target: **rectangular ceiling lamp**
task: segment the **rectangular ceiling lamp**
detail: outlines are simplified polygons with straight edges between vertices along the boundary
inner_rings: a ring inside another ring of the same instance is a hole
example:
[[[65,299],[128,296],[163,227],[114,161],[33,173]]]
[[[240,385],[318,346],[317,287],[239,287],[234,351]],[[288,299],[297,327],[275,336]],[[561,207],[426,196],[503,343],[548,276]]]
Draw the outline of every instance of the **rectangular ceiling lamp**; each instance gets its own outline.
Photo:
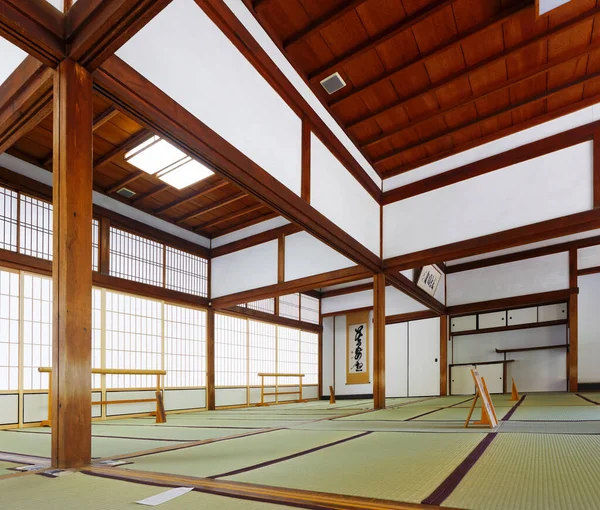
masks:
[[[178,189],[182,189],[190,185],[200,181],[214,174],[214,172],[204,164],[195,160],[191,160],[181,165],[178,165],[165,170],[158,177],[166,183]]]
[[[187,158],[186,154],[165,140],[154,137],[150,143],[145,142],[125,155],[125,160],[132,165],[149,174],[153,175]]]
[[[537,8],[537,16],[541,16],[569,2],[571,0],[536,0]]]

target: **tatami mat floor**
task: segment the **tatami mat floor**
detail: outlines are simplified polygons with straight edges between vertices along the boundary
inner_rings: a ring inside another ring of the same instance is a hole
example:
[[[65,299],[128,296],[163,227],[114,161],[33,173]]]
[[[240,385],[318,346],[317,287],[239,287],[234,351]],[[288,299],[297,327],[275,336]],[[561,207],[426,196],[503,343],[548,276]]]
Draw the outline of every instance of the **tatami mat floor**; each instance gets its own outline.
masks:
[[[472,397],[465,396],[386,399],[387,409],[374,412],[371,400],[340,400],[334,406],[325,401],[170,415],[166,424],[156,425],[154,418],[144,417],[95,422],[92,428],[94,458],[125,458],[130,464],[108,470],[127,481],[112,480],[79,473],[53,479],[32,474],[14,477],[15,457],[25,464],[42,462],[50,456],[50,428],[34,428],[0,431],[0,495],[7,508],[114,508],[132,508],[136,500],[164,491],[178,480],[237,484],[263,495],[244,500],[199,492],[188,494],[160,508],[202,508],[243,509],[286,508],[266,493],[285,489],[367,498],[355,508],[407,508],[393,502],[422,503],[477,510],[597,508],[600,498],[600,418],[600,394],[528,394],[515,403],[508,394],[492,396],[500,423],[496,429],[464,428],[464,421],[472,404]],[[330,506],[294,502],[295,507],[326,508]],[[147,486],[132,481],[143,472]],[[375,506],[374,498],[388,500],[385,506]],[[478,405],[474,418],[478,419],[481,411]]]

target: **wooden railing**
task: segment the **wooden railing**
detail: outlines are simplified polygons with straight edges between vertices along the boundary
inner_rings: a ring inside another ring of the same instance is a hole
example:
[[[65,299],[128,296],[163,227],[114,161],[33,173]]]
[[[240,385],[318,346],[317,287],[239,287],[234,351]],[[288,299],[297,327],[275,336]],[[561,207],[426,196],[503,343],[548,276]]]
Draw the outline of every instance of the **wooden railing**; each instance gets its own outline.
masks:
[[[299,398],[296,402],[306,402],[306,400],[303,400],[303,392],[302,379],[306,374],[297,374],[275,373],[258,373],[258,376],[261,377],[261,403],[256,405],[262,406],[266,406],[270,404],[264,402],[264,396],[273,396],[293,394],[299,394]],[[278,391],[278,382],[277,380],[281,377],[299,377],[299,391]],[[271,392],[265,393],[264,377],[274,377],[276,380],[275,388],[275,392]]]
[[[156,402],[156,423],[162,423],[166,422],[166,417],[162,394],[163,388],[161,380],[161,376],[167,375],[165,370],[105,369],[91,368],[91,374],[104,375],[145,375],[156,376],[156,397],[148,399],[105,400],[97,401],[92,401],[92,406],[114,404],[126,404],[141,403]],[[39,367],[37,372],[49,374],[48,399],[48,419],[42,422],[42,426],[51,426],[52,418],[52,367]]]

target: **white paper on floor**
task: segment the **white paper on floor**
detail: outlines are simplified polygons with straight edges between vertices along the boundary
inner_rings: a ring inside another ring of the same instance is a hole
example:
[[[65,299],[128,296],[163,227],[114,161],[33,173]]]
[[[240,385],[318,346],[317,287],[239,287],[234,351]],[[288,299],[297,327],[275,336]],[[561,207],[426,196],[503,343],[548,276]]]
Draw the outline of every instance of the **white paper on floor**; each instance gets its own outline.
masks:
[[[171,500],[182,495],[187,493],[193,490],[193,488],[182,487],[169,490],[163,493],[155,495],[140,501],[135,502],[142,505],[151,506],[156,506]]]

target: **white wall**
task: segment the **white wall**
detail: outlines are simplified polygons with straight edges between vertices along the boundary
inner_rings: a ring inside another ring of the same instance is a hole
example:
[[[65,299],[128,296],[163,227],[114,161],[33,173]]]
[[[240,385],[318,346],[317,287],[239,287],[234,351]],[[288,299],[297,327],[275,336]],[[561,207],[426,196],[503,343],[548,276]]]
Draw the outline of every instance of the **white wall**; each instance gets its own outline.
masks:
[[[0,85],[6,80],[23,61],[28,56],[25,52],[5,39],[0,36],[0,54],[2,57],[0,60]]]
[[[578,269],[583,269],[587,268],[600,266],[600,245],[579,249],[578,252]]]
[[[568,253],[558,253],[541,257],[454,273],[447,274],[447,302],[449,306],[482,301],[564,289],[569,287]]]
[[[395,288],[387,285],[386,290],[386,300],[385,307],[387,316],[409,313],[427,310],[428,308]]]
[[[375,200],[322,143],[316,136],[312,135],[311,142],[311,205],[345,231],[356,240],[375,254],[379,255],[380,249],[380,206]]]
[[[419,195],[384,206],[384,259],[506,230],[588,210],[593,207],[592,142],[586,142],[581,144]]]
[[[219,237],[213,238],[211,241],[211,248],[216,248],[243,239],[247,238],[260,233],[274,229],[278,227],[284,226],[290,223],[289,221],[282,217],[278,217],[264,221]]]
[[[285,281],[289,281],[341,269],[355,266],[355,263],[323,243],[306,232],[300,232],[285,237]]]
[[[578,375],[580,383],[600,383],[600,274],[593,274],[578,277],[579,294],[578,299]]]
[[[386,325],[385,360],[386,387],[385,389],[386,397],[390,398],[395,397],[408,397],[408,323],[394,324]]]
[[[277,283],[278,240],[268,242],[212,259],[211,266],[211,294],[213,298],[247,290],[263,287]]]
[[[364,291],[327,298],[321,300],[321,313],[326,314],[348,310],[371,307],[373,306],[373,289]]]

